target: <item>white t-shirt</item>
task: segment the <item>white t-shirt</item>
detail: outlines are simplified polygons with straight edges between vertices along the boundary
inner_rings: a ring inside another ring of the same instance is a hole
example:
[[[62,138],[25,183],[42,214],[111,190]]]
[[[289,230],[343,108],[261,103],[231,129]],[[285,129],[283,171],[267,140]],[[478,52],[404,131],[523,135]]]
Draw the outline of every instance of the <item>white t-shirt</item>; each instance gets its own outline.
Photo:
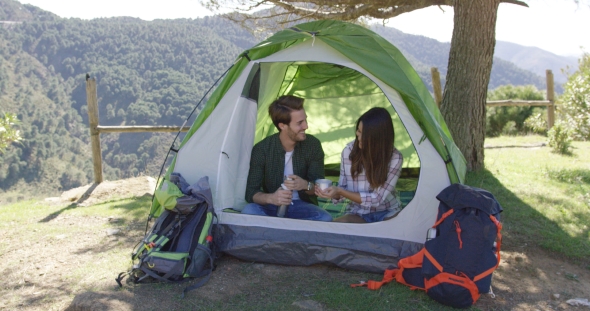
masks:
[[[285,163],[284,176],[288,176],[293,174],[293,165],[292,161],[293,151],[289,152],[286,152],[285,157]],[[300,199],[298,193],[298,191],[293,190],[292,200],[298,200]]]

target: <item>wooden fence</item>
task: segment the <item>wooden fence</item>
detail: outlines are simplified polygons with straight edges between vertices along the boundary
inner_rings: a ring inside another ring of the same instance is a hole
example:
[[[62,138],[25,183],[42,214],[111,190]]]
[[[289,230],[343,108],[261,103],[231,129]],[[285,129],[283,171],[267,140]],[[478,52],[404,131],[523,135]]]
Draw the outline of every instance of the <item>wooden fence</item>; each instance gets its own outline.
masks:
[[[554,78],[551,70],[546,70],[546,83],[547,89],[546,96],[546,100],[509,100],[489,101],[485,102],[488,107],[511,106],[547,106],[547,124],[549,129],[553,128],[555,117],[555,106],[554,101],[555,97],[554,86]],[[432,67],[431,70],[432,81],[435,101],[439,108],[442,101],[442,90],[440,80],[440,75],[436,67]]]
[[[87,76],[86,81],[86,87],[88,111],[93,161],[94,177],[94,181],[97,185],[103,181],[102,168],[102,157],[100,143],[100,133],[111,133],[124,132],[128,133],[147,132],[179,132],[177,131],[187,132],[191,127],[179,126],[100,126],[99,123],[96,83],[95,79]]]
[[[191,127],[181,126],[103,126],[99,125],[99,119],[96,82],[94,78],[86,76],[86,87],[88,111],[94,172],[94,181],[97,185],[103,181],[102,158],[100,142],[100,133],[126,133],[149,132],[187,132]],[[548,128],[552,127],[554,123],[554,88],[553,75],[550,69],[546,71],[547,89],[547,99],[543,101],[527,101],[515,100],[487,101],[487,106],[548,106]],[[442,90],[440,80],[440,75],[436,67],[431,67],[431,73],[435,100],[439,108],[442,101]]]

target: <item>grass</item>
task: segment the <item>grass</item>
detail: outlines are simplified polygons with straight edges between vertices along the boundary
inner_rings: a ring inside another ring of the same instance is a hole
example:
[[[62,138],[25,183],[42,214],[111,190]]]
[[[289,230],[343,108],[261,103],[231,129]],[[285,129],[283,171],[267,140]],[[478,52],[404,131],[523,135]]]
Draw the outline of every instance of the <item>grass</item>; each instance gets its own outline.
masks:
[[[349,285],[364,280],[381,280],[381,275],[363,273],[324,266],[298,267],[253,264],[222,259],[209,285],[193,292],[182,300],[177,297],[186,284],[153,284],[145,286],[128,286],[118,290],[113,279],[118,273],[129,269],[131,249],[143,236],[150,198],[143,197],[116,200],[87,207],[49,205],[43,201],[29,201],[0,206],[0,258],[3,263],[0,269],[6,281],[0,288],[0,296],[5,298],[0,308],[39,310],[64,310],[79,293],[97,293],[101,299],[123,299],[136,309],[157,310],[164,306],[171,310],[301,310],[292,302],[310,300],[321,303],[328,310],[451,310],[431,300],[423,293],[393,282],[374,292],[363,288],[352,289]],[[504,242],[504,249],[520,250],[524,247],[539,246],[562,256],[576,260],[590,269],[590,230],[590,142],[573,142],[573,155],[565,156],[552,153],[549,147],[534,147],[547,139],[539,136],[487,138],[486,145],[495,147],[485,150],[485,170],[467,174],[467,184],[488,190],[494,194],[505,210],[502,214]],[[109,228],[119,228],[124,234],[110,237],[104,233]],[[577,275],[565,276],[577,281]],[[215,294],[223,297],[215,300]],[[223,284],[224,277],[230,280]]]
[[[31,310],[63,310],[68,305],[61,305],[71,299],[72,293],[102,289],[113,281],[113,276],[116,271],[125,271],[129,264],[130,247],[140,239],[143,232],[139,215],[145,216],[145,211],[149,205],[149,198],[127,198],[86,207],[77,207],[73,205],[50,205],[43,201],[25,201],[0,207],[0,258],[2,262],[0,271],[7,279],[0,288],[0,296],[5,297],[5,308],[10,309],[25,309],[25,305]],[[118,228],[127,233],[122,237],[108,236],[105,232],[109,228]]]
[[[568,258],[585,262],[590,255],[590,142],[573,142],[573,154],[570,156],[553,153],[549,147],[535,148],[527,147],[523,148],[515,147],[485,149],[485,170],[467,174],[467,184],[485,189],[493,193],[504,208],[503,217],[504,228],[503,233],[508,247],[522,247],[526,245],[537,245]],[[539,136],[505,137],[486,139],[486,145],[497,146],[509,146],[521,144],[534,144],[547,139]]]

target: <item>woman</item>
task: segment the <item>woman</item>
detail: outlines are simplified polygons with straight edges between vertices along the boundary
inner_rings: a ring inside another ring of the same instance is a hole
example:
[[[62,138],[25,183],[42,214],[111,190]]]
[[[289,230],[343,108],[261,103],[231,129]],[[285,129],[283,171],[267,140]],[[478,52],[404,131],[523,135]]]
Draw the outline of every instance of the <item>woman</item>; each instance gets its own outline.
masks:
[[[317,196],[325,198],[330,198],[335,204],[346,199],[350,200],[344,216],[334,219],[335,222],[371,223],[383,220],[397,214],[401,208],[400,204],[395,195],[395,185],[401,173],[403,159],[402,155],[394,146],[394,131],[391,117],[385,108],[372,108],[361,116],[356,122],[356,139],[348,144],[342,152],[339,185],[330,187],[322,191],[319,187],[315,187]]]

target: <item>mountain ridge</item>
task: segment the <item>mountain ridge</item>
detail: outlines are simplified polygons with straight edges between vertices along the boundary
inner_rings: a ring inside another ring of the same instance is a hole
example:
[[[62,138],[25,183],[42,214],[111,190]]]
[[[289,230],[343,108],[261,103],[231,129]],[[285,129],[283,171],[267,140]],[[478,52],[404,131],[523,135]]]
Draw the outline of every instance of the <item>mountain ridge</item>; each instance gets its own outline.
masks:
[[[558,55],[534,46],[524,46],[514,43],[502,41],[497,41],[494,55],[497,57],[513,63],[521,68],[528,70],[543,77],[547,69],[552,70],[554,77],[556,83],[565,83],[568,76],[561,71],[569,69],[569,73],[576,71],[578,67],[578,62],[577,58]]]

